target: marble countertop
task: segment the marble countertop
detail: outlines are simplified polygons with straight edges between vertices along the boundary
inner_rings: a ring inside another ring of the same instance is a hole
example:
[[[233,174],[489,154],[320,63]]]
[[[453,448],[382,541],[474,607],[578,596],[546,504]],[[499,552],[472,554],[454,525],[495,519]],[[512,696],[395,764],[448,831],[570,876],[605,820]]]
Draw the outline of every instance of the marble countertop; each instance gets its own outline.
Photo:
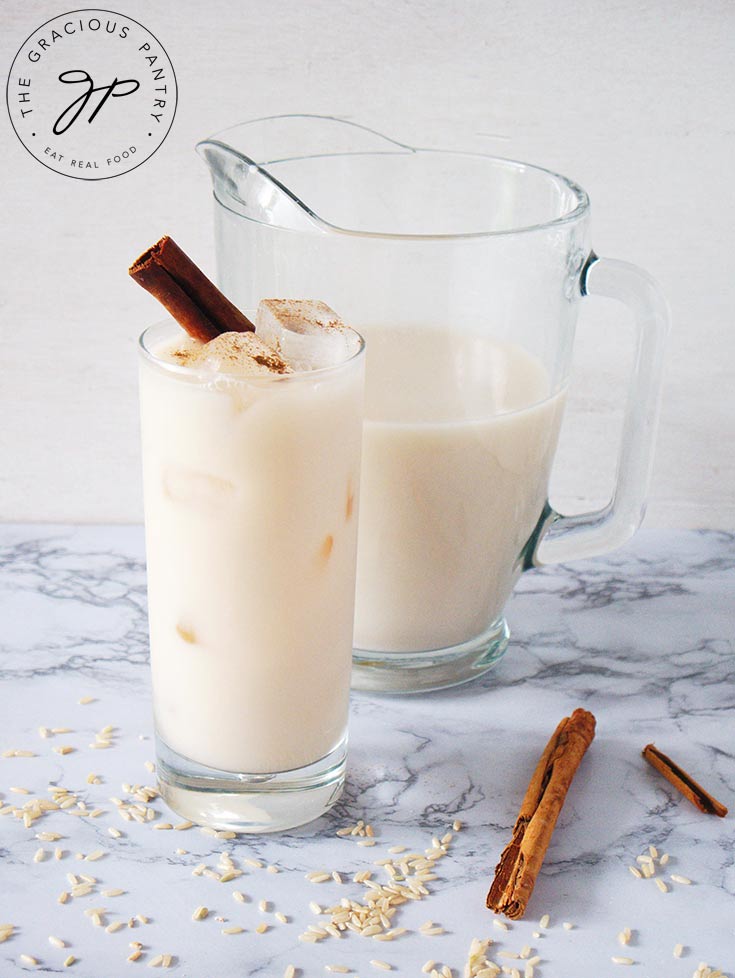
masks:
[[[735,975],[735,662],[732,637],[735,602],[735,536],[712,532],[643,531],[623,549],[605,558],[525,574],[510,605],[511,648],[496,670],[475,684],[452,691],[406,698],[353,695],[348,784],[336,809],[312,825],[280,836],[217,840],[196,829],[157,832],[156,823],[179,820],[156,800],[157,819],[146,825],[123,821],[110,798],[123,796],[122,784],[153,784],[146,762],[153,759],[148,669],[142,529],[135,527],[58,527],[0,526],[0,751],[32,751],[34,756],[0,756],[0,806],[21,806],[61,784],[99,814],[93,818],[52,811],[28,828],[11,811],[0,818],[0,923],[13,923],[14,934],[0,946],[0,978],[31,972],[109,978],[142,970],[159,954],[171,954],[171,971],[190,978],[281,977],[290,963],[300,978],[326,975],[325,965],[342,965],[361,978],[383,974],[371,961],[386,961],[396,975],[419,977],[428,958],[461,976],[472,938],[493,938],[487,957],[523,976],[525,961],[503,956],[529,946],[539,959],[533,978],[612,978],[621,972],[613,956],[632,958],[631,973],[642,978],[689,978],[701,962]],[[570,790],[525,920],[498,929],[483,900],[537,758],[556,724],[576,706],[585,706],[597,715],[597,736]],[[419,852],[461,820],[427,898],[401,906],[392,924],[408,932],[386,943],[355,935],[303,944],[297,937],[317,921],[308,904],[363,899],[365,889],[351,878],[386,856],[397,844]],[[650,741],[674,757],[732,810],[725,820],[700,814],[640,759],[640,751]],[[671,858],[657,874],[669,884],[668,893],[628,872],[650,844]],[[214,869],[220,852],[228,851],[244,875],[226,883],[191,872],[201,862]],[[94,892],[58,903],[69,873],[95,877]],[[361,819],[375,827],[374,847],[335,832]],[[338,870],[345,882],[309,883],[305,873]],[[110,749],[90,750],[96,730],[114,727]],[[83,911],[106,907],[103,923],[126,925],[110,934]],[[145,946],[138,962],[126,963],[132,940]],[[424,937],[418,930],[429,919],[444,933]],[[211,910],[207,920],[191,921],[200,904]],[[627,949],[616,937],[627,926],[633,933]],[[71,731],[41,738],[40,726]],[[38,841],[40,832],[59,833],[59,841]],[[670,881],[670,873],[690,878],[691,886]],[[78,859],[99,850],[105,854],[97,862]],[[68,950],[50,945],[49,935],[63,939]],[[685,946],[681,960],[672,955],[677,942]],[[226,936],[220,931],[236,925],[244,931]],[[234,889],[246,894],[246,903],[233,900]]]

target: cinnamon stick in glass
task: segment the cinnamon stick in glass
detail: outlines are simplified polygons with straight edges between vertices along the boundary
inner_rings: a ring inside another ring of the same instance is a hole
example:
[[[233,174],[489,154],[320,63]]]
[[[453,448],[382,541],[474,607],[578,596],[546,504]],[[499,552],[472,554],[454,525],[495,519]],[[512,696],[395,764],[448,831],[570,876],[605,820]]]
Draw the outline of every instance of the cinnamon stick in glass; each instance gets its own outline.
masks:
[[[685,771],[665,754],[657,749],[653,744],[649,744],[642,750],[642,756],[650,764],[702,812],[724,817],[728,814],[728,809],[712,796]]]
[[[525,912],[567,793],[581,760],[594,737],[595,719],[591,712],[577,708],[570,717],[566,717],[560,722],[546,746],[534,772],[523,800],[510,842],[503,851],[486,901],[487,907],[512,919],[521,918]]]
[[[235,332],[254,331],[255,326],[206,276],[169,236],[164,236],[139,257],[128,270],[134,280],[158,299],[189,334],[202,342],[207,342],[223,332]]]

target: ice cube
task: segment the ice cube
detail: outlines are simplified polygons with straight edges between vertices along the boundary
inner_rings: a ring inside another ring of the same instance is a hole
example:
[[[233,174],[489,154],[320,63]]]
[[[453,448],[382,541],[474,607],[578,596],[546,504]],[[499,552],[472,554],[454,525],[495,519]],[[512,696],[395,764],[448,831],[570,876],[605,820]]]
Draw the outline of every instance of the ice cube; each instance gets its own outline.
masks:
[[[199,512],[203,515],[212,515],[221,514],[223,510],[235,497],[237,490],[235,484],[230,480],[203,472],[175,465],[167,465],[162,473],[163,493],[172,502]]]
[[[358,335],[344,323],[332,309],[320,300],[264,299],[259,304],[256,317],[256,335],[275,350],[296,370],[308,370],[337,365],[348,359],[358,351],[360,341]]]
[[[276,351],[273,346],[266,343],[252,332],[225,332],[205,344],[189,337],[178,342],[174,348],[168,351],[168,358],[177,364],[194,367],[203,367],[213,372],[239,376],[250,376],[292,373],[291,368]]]

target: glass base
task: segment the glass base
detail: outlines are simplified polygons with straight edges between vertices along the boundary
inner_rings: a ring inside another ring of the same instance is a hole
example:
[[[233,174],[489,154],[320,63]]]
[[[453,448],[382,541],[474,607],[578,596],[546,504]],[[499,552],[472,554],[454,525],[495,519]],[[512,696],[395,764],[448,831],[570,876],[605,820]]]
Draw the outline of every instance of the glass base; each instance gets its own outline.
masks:
[[[157,736],[157,774],[161,796],[171,809],[187,820],[214,828],[244,833],[265,833],[285,830],[310,822],[328,811],[340,797],[344,785],[347,737],[326,756],[305,767],[273,774],[251,774],[227,772],[205,766],[179,755]]]
[[[510,633],[505,619],[500,617],[483,634],[463,644],[443,649],[406,653],[374,652],[358,649],[353,649],[352,688],[365,691],[402,694],[428,692],[467,683],[484,674],[502,658],[507,648]]]

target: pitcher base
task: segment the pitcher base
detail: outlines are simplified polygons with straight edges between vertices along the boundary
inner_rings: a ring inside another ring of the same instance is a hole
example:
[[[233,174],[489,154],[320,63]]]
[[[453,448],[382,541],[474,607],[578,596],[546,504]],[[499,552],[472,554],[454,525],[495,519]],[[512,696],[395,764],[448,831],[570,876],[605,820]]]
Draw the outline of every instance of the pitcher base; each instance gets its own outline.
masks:
[[[499,618],[483,634],[463,644],[443,649],[403,653],[375,652],[359,649],[353,649],[352,689],[397,694],[420,693],[452,687],[472,681],[487,672],[503,657],[508,644],[510,632],[505,618]]]
[[[176,753],[158,737],[157,742],[157,769],[159,790],[162,798],[173,811],[190,821],[217,829],[246,833],[264,833],[286,830],[312,821],[328,811],[340,797],[344,785],[347,742],[346,738],[326,756],[303,768],[271,774],[245,774],[221,771],[198,764]]]

